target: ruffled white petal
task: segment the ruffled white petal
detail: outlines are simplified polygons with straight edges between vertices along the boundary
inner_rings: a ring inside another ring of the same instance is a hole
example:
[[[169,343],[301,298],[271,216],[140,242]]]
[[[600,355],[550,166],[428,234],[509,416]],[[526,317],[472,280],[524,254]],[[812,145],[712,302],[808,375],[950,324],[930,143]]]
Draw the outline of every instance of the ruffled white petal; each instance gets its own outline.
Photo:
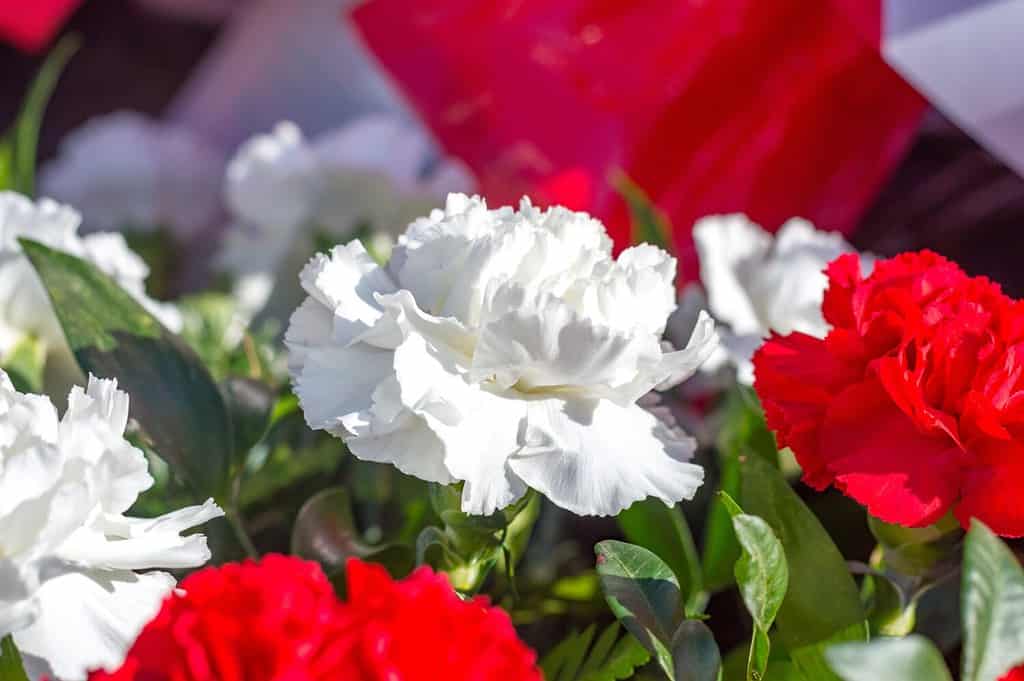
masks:
[[[509,466],[526,484],[542,493],[558,505],[580,515],[615,515],[638,500],[653,496],[669,504],[692,497],[703,482],[703,469],[690,461],[697,445],[692,438],[676,436],[647,411],[636,405],[623,407],[606,400],[582,401],[547,399],[529,404],[523,451],[510,459]]]
[[[174,578],[165,573],[148,573],[140,575],[127,571],[70,573],[46,582],[37,592],[39,616],[33,624],[14,633],[14,638],[31,679],[38,680],[44,677],[57,678],[67,681],[81,681],[94,669],[116,669],[123,661],[126,651],[144,626],[157,612],[164,597],[169,594],[174,585]]]

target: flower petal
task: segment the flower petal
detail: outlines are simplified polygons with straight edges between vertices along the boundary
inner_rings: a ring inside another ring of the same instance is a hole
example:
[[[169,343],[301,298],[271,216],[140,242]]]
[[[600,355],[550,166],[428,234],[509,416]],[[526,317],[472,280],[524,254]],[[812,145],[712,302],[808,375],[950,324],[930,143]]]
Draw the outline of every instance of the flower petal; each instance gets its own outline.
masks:
[[[1024,480],[1024,446],[1018,440],[998,440],[993,438],[981,437],[969,444],[972,461],[965,471],[963,477],[960,503],[956,510],[956,515],[963,527],[968,528],[973,517],[981,520],[1000,536],[1009,537],[1024,537],[1024,507],[1021,502],[1020,488],[1016,481]]]
[[[707,293],[711,310],[717,319],[729,324],[735,333],[755,333],[765,331],[750,295],[745,277],[750,262],[756,264],[771,250],[772,240],[770,235],[744,216],[738,215],[709,216],[698,221],[693,228],[693,236],[700,260],[701,280]]]
[[[547,399],[530,403],[523,438],[523,449],[509,460],[510,468],[531,487],[538,490],[559,506],[580,515],[615,515],[635,502],[649,496],[658,497],[669,505],[692,497],[704,480],[704,470],[690,461],[697,446],[693,438],[676,436],[650,413],[635,404],[624,408],[606,400],[588,402]]]
[[[950,437],[923,434],[891,400],[877,381],[868,381],[850,387],[831,401],[821,428],[819,450],[825,458],[827,468],[835,477],[837,487],[867,507],[871,514],[887,522],[912,527],[925,526],[936,521],[949,511],[959,494],[961,471],[965,463],[965,455]]]
[[[128,648],[146,623],[158,610],[162,600],[174,586],[174,579],[166,573],[148,573],[140,575],[125,571],[94,571],[86,573],[69,573],[45,582],[38,592],[40,615],[30,627],[15,632],[14,640],[22,655],[29,675],[35,681],[44,677],[57,678],[67,681],[82,681],[92,669],[113,669],[120,665]]]

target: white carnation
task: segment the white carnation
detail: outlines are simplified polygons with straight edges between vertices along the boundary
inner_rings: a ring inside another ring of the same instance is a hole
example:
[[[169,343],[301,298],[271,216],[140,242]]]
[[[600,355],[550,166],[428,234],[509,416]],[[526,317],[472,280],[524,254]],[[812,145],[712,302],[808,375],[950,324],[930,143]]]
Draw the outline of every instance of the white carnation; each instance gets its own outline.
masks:
[[[474,183],[467,169],[455,160],[443,159],[430,168],[432,153],[429,141],[420,131],[396,118],[374,114],[308,141],[294,123],[280,123],[269,134],[259,135],[244,143],[228,165],[224,198],[234,222],[227,233],[220,259],[223,268],[236,277],[243,306],[255,312],[267,301],[278,276],[293,276],[314,250],[317,235],[337,243],[350,240],[361,227],[372,227],[374,242],[387,252],[392,239],[409,221],[440,204],[448,191],[471,191]]]
[[[92,119],[63,139],[58,157],[41,168],[40,183],[43,194],[75,206],[82,212],[87,230],[153,229],[164,226],[178,237],[187,237],[216,226],[222,215],[221,186],[225,162],[222,156],[190,131],[131,112],[123,111]]]
[[[107,274],[172,331],[180,330],[182,317],[175,306],[155,301],[146,295],[144,283],[150,271],[144,261],[128,247],[120,233],[98,233],[82,236],[77,233],[81,218],[74,209],[45,198],[35,202],[14,192],[0,192],[0,360],[19,342],[28,336],[43,341],[49,353],[67,356],[70,352],[46,291],[20,245],[19,238],[31,239],[57,250],[85,259]]]
[[[587,215],[560,208],[540,211],[524,199],[518,212],[509,207],[489,211],[482,199],[452,194],[445,208],[413,222],[399,240],[387,267],[378,266],[357,240],[312,258],[300,278],[309,296],[293,315],[286,337],[295,389],[309,425],[343,437],[357,458],[393,464],[408,474],[439,483],[463,482],[463,510],[482,515],[507,506],[533,487],[557,504],[578,514],[610,515],[649,495],[671,503],[692,497],[703,481],[703,470],[691,462],[694,440],[672,431],[635,402],[669,376],[693,373],[718,344],[712,320],[703,314],[685,350],[664,353],[659,339],[675,303],[675,259],[647,244],[627,249],[615,260],[603,225]]]
[[[46,676],[69,680],[84,679],[89,669],[117,667],[127,649],[176,582],[166,572],[135,572],[157,568],[183,568],[201,565],[211,557],[203,535],[181,536],[181,532],[223,514],[212,501],[152,519],[133,518],[124,515],[140,493],[153,485],[143,453],[124,439],[129,409],[129,396],[117,388],[116,381],[90,378],[86,390],[76,386],[69,395],[67,411],[61,419],[48,397],[16,392],[5,373],[0,372],[0,636],[12,634],[33,680]]]
[[[707,297],[708,306],[716,319],[728,327],[721,331],[724,352],[711,360],[709,366],[727,360],[736,366],[738,381],[748,385],[753,383],[753,354],[772,331],[783,335],[799,331],[822,339],[830,328],[822,316],[821,305],[828,281],[824,271],[829,262],[842,254],[855,251],[838,233],[818,230],[808,221],[797,218],[787,221],[774,237],[744,216],[738,215],[704,217],[696,223],[693,233],[700,261],[701,281]],[[862,256],[862,264],[867,268],[871,261],[870,256]]]

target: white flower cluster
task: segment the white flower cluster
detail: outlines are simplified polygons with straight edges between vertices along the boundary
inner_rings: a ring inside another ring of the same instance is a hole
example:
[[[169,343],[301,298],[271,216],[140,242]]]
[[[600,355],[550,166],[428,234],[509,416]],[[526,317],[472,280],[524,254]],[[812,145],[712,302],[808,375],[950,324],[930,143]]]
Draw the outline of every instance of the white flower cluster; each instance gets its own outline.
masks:
[[[73,205],[83,214],[87,230],[149,230],[164,227],[177,237],[184,239],[214,227],[222,216],[221,188],[225,159],[209,145],[189,131],[171,124],[154,120],[135,112],[122,111],[93,119],[63,139],[57,158],[44,166],[40,174],[42,194]]]
[[[69,355],[69,350],[45,289],[21,248],[19,238],[28,238],[60,251],[85,259],[113,278],[118,284],[173,332],[181,328],[181,317],[175,306],[154,301],[145,293],[145,282],[150,270],[143,260],[129,248],[121,234],[104,232],[81,236],[78,232],[81,216],[71,207],[46,199],[34,202],[14,192],[0,192],[0,360],[25,337],[33,337],[44,343],[50,354]]]
[[[223,268],[237,277],[243,308],[259,309],[266,301],[277,277],[293,274],[315,249],[317,235],[337,243],[353,238],[357,230],[365,226],[375,230],[373,237],[383,252],[390,248],[392,236],[413,218],[440,204],[447,191],[472,189],[474,181],[466,168],[459,162],[445,158],[430,168],[431,152],[429,140],[415,128],[392,116],[368,116],[308,142],[295,124],[284,122],[277,125],[271,133],[257,136],[244,143],[228,165],[225,183],[225,201],[235,224],[229,228],[221,258]]]
[[[603,225],[585,214],[558,208],[540,211],[524,199],[518,212],[508,207],[490,211],[482,199],[450,194],[445,208],[413,222],[399,240],[387,267],[378,266],[357,240],[314,258],[300,275],[309,296],[292,317],[287,336],[294,386],[310,426],[345,438],[353,454],[366,460],[391,463],[408,474],[439,483],[463,482],[462,507],[467,513],[486,514],[509,505],[532,487],[562,507],[579,514],[613,515],[640,499],[653,495],[670,504],[693,496],[703,479],[703,469],[691,462],[694,440],[671,430],[635,402],[668,377],[691,375],[718,346],[713,321],[705,313],[684,350],[664,353],[660,340],[668,317],[675,307],[675,259],[649,244],[628,248],[616,259]]]
[[[0,372],[0,636],[12,633],[32,678],[84,679],[89,669],[118,666],[127,648],[176,582],[169,574],[139,570],[194,567],[206,562],[210,556],[203,535],[181,536],[182,532],[223,514],[212,501],[152,519],[133,518],[123,515],[152,483],[144,454],[124,439],[129,409],[129,396],[118,389],[116,381],[90,378],[87,389],[73,388],[63,419],[46,396],[18,393],[4,372]]]

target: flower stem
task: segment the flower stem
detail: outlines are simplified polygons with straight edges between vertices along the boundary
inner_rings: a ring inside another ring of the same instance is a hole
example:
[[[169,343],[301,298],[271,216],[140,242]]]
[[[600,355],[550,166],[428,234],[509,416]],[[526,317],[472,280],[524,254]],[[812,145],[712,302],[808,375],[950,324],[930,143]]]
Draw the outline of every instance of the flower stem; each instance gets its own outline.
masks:
[[[239,500],[240,482],[241,475],[236,475],[232,485],[232,489],[229,503],[225,505],[225,515],[234,532],[239,543],[248,557],[255,560],[259,558],[259,553],[254,544],[245,526],[243,517],[241,513]]]

